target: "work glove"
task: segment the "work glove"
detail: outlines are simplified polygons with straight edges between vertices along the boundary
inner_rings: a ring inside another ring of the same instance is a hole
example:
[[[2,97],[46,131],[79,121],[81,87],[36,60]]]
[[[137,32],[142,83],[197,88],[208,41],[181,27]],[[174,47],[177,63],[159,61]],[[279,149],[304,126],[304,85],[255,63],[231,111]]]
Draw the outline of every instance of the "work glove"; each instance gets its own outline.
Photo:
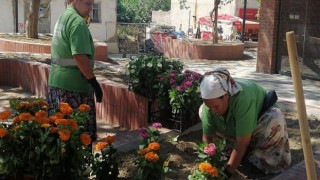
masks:
[[[103,93],[101,88],[99,84],[96,79],[96,77],[94,77],[88,80],[89,84],[90,83],[94,90],[96,99],[96,102],[100,102],[98,103],[102,102]]]

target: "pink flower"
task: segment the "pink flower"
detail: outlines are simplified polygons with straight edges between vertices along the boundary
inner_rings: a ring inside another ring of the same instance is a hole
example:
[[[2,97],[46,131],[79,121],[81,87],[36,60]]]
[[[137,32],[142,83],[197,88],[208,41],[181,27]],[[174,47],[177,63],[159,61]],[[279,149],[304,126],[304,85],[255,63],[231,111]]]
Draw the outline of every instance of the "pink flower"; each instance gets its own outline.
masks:
[[[184,83],[184,87],[187,88],[191,87],[192,85],[193,84],[189,81],[185,81]]]
[[[162,124],[160,123],[153,123],[152,126],[153,127],[156,129],[162,128]]]
[[[182,86],[178,86],[177,89],[179,91],[184,91],[186,88]]]
[[[210,143],[209,145],[204,148],[204,152],[210,156],[213,156],[214,155],[216,151],[216,147],[214,143]]]

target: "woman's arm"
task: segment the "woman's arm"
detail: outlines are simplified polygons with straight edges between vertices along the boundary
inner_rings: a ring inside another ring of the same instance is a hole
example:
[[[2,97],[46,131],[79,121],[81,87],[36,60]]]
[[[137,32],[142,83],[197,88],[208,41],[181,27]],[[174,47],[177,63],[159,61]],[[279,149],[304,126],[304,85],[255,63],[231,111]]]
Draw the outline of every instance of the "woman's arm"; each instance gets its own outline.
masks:
[[[231,155],[228,161],[226,169],[231,173],[235,173],[234,172],[238,167],[239,166],[246,151],[251,139],[251,135],[246,135],[244,136],[240,136],[236,138],[236,142],[235,147],[232,151]]]
[[[90,61],[87,55],[85,54],[77,54],[73,56],[76,61],[78,67],[82,73],[88,80],[94,77],[94,75],[93,71],[90,67]]]

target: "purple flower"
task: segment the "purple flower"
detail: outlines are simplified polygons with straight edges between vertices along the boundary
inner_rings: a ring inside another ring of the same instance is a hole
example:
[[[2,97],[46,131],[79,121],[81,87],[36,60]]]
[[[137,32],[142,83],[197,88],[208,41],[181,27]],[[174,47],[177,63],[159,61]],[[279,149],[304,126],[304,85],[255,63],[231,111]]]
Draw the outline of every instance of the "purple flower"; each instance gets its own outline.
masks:
[[[150,135],[147,128],[140,128],[139,133],[139,137],[140,137],[144,139],[151,137],[150,136]]]
[[[184,87],[187,88],[191,87],[192,85],[193,84],[189,81],[185,81],[184,83]]]
[[[154,123],[153,122],[152,127],[156,129],[162,128],[162,124],[160,123]]]
[[[171,78],[175,78],[176,76],[176,74],[172,73],[170,73],[169,77]]]
[[[214,143],[210,143],[209,145],[204,148],[204,152],[210,156],[213,156],[214,155],[216,151],[216,147]]]
[[[176,80],[172,79],[170,79],[170,85],[171,87],[175,87],[177,84]]]

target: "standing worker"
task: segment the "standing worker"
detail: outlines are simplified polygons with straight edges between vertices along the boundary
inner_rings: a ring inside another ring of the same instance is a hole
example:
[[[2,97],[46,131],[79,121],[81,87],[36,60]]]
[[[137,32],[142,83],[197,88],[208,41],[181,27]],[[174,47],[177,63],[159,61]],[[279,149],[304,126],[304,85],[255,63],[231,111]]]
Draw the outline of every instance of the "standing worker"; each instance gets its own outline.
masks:
[[[82,104],[86,104],[90,106],[89,118],[87,122],[87,129],[93,141],[95,141],[97,137],[96,130],[96,115],[94,95],[95,93],[96,102],[102,102],[103,93],[100,86],[95,77],[93,70],[94,63],[93,60],[95,50],[92,37],[85,20],[89,15],[95,0],[67,0],[68,5],[65,11],[58,19],[54,29],[54,34],[52,39],[51,54],[52,63],[49,76],[48,91],[49,115],[53,115],[58,108],[60,102],[66,102],[73,108],[77,108]]]

